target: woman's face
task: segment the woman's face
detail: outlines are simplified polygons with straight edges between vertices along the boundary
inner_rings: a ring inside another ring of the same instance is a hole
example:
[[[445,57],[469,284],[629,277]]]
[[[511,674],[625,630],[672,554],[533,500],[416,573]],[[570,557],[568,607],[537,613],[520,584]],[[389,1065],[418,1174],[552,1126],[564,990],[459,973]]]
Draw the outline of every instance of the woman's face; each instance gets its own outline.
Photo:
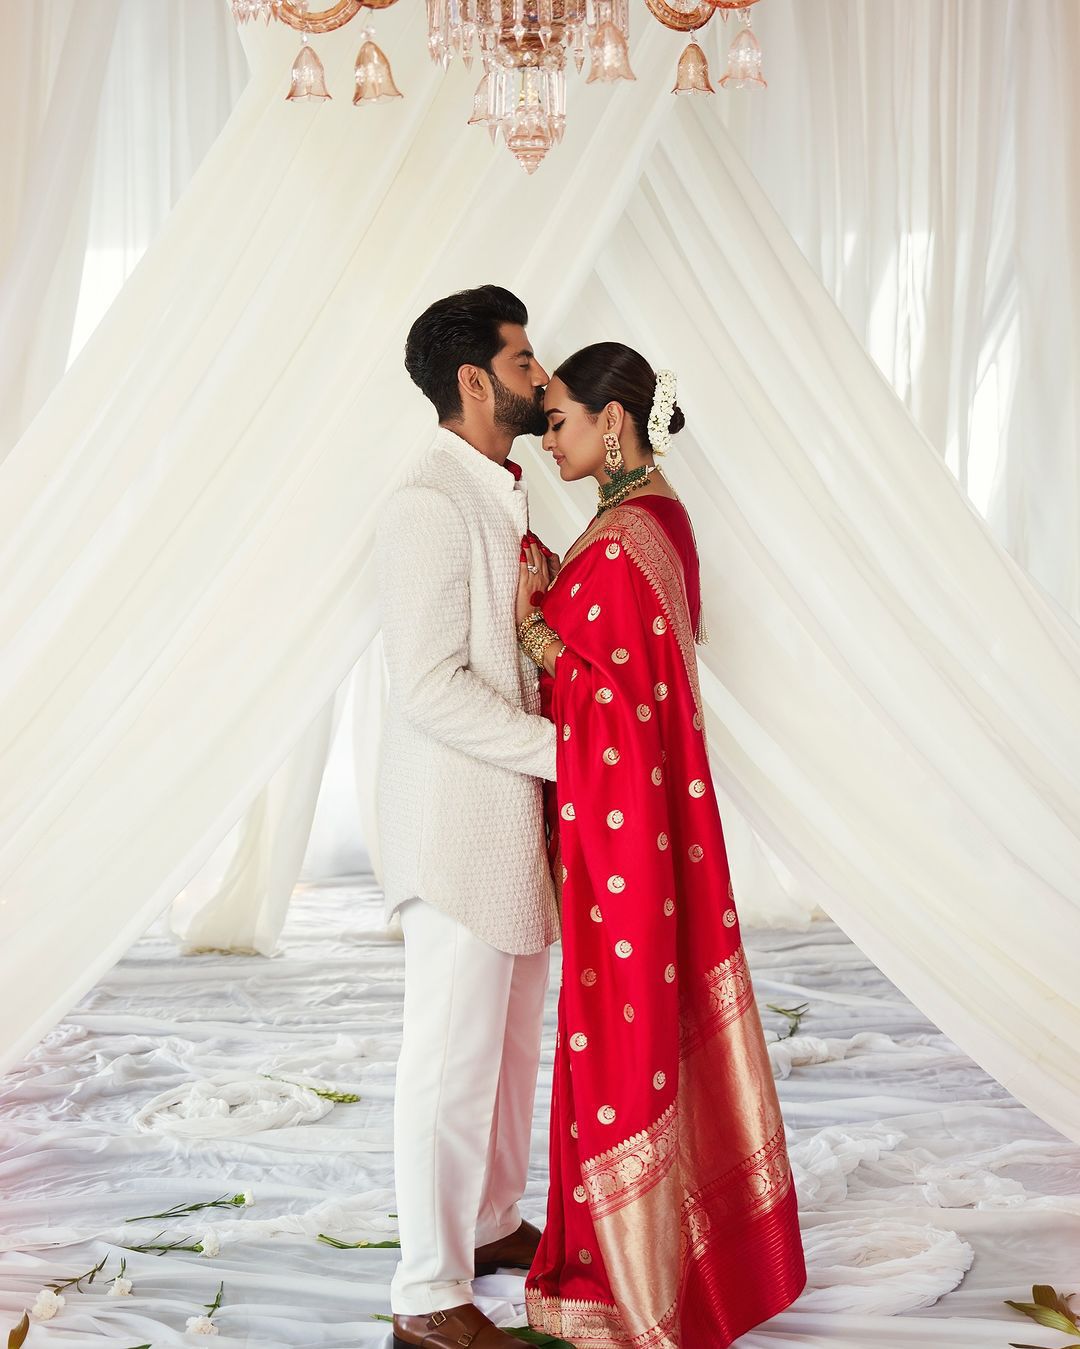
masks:
[[[609,428],[608,408],[597,417],[592,417],[584,405],[574,400],[562,380],[556,376],[547,385],[544,398],[544,409],[548,426],[542,440],[543,449],[551,453],[563,481],[574,481],[598,474],[602,469],[606,451],[602,437]]]

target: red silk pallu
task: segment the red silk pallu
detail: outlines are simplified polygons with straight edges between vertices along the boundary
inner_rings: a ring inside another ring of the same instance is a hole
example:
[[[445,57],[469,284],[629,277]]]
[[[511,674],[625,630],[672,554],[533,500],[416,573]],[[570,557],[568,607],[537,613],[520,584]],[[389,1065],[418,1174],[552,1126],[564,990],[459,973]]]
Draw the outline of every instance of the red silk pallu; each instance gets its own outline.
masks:
[[[647,496],[605,512],[572,549],[544,604],[545,618],[567,645],[545,690],[558,733],[556,879],[562,903],[563,968],[550,1137],[551,1181],[547,1226],[526,1285],[530,1324],[586,1347],[717,1349],[792,1303],[807,1279],[782,1119],[739,931],[721,823],[709,771],[693,635],[700,604],[696,554],[686,511],[674,500]]]

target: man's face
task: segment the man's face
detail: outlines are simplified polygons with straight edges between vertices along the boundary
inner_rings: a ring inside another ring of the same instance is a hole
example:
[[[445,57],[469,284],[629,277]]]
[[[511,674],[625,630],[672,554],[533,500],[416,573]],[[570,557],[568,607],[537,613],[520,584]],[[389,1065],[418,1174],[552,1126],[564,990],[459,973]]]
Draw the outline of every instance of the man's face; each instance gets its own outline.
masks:
[[[494,419],[497,426],[515,436],[525,434],[542,436],[548,427],[543,408],[544,389],[549,377],[534,355],[525,330],[521,325],[503,323],[500,328],[503,346],[492,362],[492,380],[494,392]]]

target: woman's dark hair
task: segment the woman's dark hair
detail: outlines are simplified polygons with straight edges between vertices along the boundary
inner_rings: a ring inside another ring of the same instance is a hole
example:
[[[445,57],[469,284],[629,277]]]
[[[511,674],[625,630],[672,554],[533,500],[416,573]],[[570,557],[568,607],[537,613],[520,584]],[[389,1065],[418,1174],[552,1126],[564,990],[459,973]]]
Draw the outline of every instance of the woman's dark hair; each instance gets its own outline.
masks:
[[[525,325],[529,320],[526,306],[510,291],[495,285],[485,285],[456,293],[435,302],[416,319],[409,331],[405,348],[405,366],[413,381],[434,405],[440,421],[460,417],[462,405],[457,383],[458,369],[465,364],[471,364],[492,373],[491,362],[504,345],[499,330],[501,323]]]
[[[561,379],[575,401],[583,405],[594,418],[613,400],[621,404],[634,425],[642,449],[647,451],[649,446],[648,423],[655,392],[656,374],[642,355],[630,347],[618,342],[601,342],[584,347],[565,360],[556,370],[553,376]],[[669,424],[669,433],[674,434],[684,428],[685,416],[676,403]]]

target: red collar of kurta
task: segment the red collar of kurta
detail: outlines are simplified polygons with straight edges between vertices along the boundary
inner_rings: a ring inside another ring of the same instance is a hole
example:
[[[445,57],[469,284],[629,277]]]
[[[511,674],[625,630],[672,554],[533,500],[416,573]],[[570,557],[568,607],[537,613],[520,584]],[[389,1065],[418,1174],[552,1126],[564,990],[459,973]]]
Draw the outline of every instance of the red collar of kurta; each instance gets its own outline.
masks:
[[[522,477],[522,469],[520,465],[508,459],[504,463],[504,467],[509,471],[516,481],[520,481]]]

